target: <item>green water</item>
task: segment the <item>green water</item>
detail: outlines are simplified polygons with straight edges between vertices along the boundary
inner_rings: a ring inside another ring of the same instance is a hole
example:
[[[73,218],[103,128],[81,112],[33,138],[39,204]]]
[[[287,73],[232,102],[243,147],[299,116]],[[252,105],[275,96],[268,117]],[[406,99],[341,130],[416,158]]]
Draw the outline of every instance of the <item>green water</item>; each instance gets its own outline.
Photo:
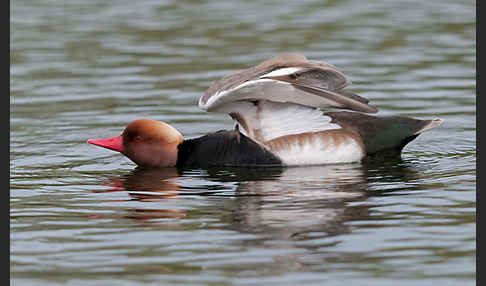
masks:
[[[474,285],[476,270],[476,36],[475,1],[225,1],[75,1],[38,1],[16,0],[10,2],[10,271],[11,285],[407,285]],[[124,156],[86,144],[86,139],[116,136],[133,119],[148,118],[168,122],[189,138],[234,126],[228,115],[207,113],[197,108],[198,98],[211,83],[230,72],[251,66],[282,52],[295,52],[336,65],[353,82],[352,90],[365,97],[380,109],[380,115],[399,115],[423,118],[444,118],[445,124],[420,136],[405,148],[402,159],[355,164],[258,170],[233,168],[229,169],[140,171]]]

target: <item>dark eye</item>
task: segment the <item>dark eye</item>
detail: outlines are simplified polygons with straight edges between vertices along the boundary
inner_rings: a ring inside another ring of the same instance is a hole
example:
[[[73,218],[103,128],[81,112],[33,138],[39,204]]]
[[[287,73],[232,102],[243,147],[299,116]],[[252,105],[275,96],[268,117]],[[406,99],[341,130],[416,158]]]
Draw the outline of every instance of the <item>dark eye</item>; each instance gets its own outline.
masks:
[[[133,139],[136,141],[141,141],[142,139],[143,138],[139,135],[138,135]]]

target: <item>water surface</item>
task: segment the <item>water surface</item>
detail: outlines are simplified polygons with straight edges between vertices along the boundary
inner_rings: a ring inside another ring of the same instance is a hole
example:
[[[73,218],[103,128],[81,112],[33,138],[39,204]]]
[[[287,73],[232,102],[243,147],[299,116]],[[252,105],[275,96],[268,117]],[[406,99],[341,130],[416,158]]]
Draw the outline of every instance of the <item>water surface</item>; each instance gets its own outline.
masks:
[[[10,65],[10,272],[12,285],[336,285],[348,284],[365,285],[474,285],[476,269],[476,120],[476,44],[475,1],[297,1],[293,2],[267,1],[215,2],[207,1],[81,1],[37,1],[11,0]],[[86,139],[116,136],[133,119],[148,118],[168,122],[189,138],[233,126],[228,116],[203,112],[197,108],[197,99],[211,83],[230,72],[247,67],[282,52],[295,52],[338,66],[353,83],[352,88],[380,109],[379,115],[404,115],[423,119],[438,117],[446,120],[443,125],[420,136],[406,147],[401,159],[328,166],[256,169],[239,168],[142,171],[121,155],[86,144]]]

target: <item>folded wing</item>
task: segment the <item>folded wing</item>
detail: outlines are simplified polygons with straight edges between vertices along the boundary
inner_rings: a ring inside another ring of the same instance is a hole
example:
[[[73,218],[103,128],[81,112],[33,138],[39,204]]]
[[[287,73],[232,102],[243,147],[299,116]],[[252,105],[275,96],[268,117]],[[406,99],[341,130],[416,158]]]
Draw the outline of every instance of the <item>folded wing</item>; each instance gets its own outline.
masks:
[[[367,99],[344,89],[351,84],[335,66],[323,62],[309,61],[305,56],[293,54],[285,54],[263,62],[257,66],[236,72],[214,83],[199,100],[199,106],[202,110],[227,113],[237,121],[240,130],[256,141],[262,142],[286,135],[340,128],[337,124],[330,124],[330,118],[322,115],[320,108],[333,108],[344,109],[367,113],[376,113],[378,109],[368,104]]]

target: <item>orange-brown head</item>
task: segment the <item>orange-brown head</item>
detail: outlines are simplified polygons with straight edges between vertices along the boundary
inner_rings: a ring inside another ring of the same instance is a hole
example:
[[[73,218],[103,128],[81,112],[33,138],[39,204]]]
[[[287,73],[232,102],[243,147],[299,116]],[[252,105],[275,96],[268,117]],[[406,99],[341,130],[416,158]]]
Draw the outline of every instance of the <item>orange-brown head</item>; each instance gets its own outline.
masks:
[[[140,119],[131,122],[125,129],[120,136],[104,139],[91,139],[86,142],[112,150],[117,151],[123,154],[139,166],[148,167],[164,167],[175,166],[177,162],[177,157],[178,151],[177,147],[184,139],[180,132],[171,126],[163,122],[146,119]]]

